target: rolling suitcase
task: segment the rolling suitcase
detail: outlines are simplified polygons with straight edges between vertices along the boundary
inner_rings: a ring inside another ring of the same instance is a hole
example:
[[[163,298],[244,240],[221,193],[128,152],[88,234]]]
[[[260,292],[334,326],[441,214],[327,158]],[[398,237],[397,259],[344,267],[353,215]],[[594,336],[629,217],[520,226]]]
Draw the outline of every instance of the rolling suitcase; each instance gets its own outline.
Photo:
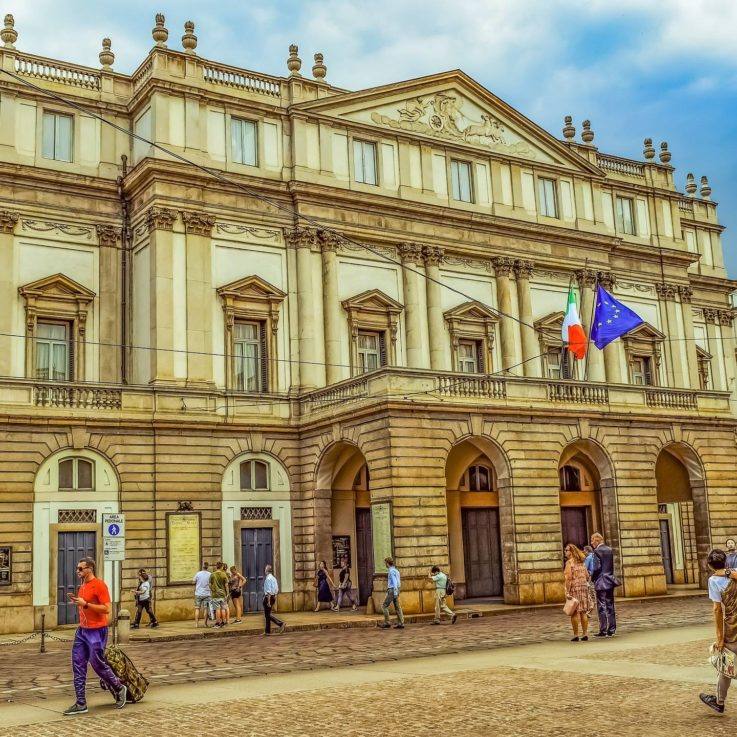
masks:
[[[138,702],[143,698],[149,685],[149,681],[139,672],[131,660],[119,646],[113,645],[105,648],[105,657],[112,670],[120,680],[127,688],[127,702]],[[101,680],[100,684],[103,689],[108,690],[105,685]]]

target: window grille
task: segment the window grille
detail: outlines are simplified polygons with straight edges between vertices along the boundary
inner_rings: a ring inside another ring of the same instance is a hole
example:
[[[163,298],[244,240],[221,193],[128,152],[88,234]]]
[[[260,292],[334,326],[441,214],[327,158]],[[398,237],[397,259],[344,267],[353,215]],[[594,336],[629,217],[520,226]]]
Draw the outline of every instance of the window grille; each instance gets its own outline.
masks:
[[[60,524],[77,523],[96,523],[97,519],[95,509],[60,509],[58,513],[58,523]]]
[[[272,519],[272,509],[268,507],[241,507],[241,520],[268,520]]]

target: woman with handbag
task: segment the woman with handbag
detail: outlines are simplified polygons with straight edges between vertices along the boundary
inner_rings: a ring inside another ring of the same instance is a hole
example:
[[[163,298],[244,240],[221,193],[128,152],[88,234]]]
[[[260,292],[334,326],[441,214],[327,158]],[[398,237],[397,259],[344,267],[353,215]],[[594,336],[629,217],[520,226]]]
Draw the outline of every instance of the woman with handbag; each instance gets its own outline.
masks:
[[[594,606],[594,602],[591,592],[589,572],[584,564],[585,555],[574,543],[568,543],[565,548],[566,563],[564,572],[566,601],[564,607],[564,613],[570,618],[574,636],[571,642],[588,641],[588,635],[589,615]],[[579,638],[579,624],[581,634]]]

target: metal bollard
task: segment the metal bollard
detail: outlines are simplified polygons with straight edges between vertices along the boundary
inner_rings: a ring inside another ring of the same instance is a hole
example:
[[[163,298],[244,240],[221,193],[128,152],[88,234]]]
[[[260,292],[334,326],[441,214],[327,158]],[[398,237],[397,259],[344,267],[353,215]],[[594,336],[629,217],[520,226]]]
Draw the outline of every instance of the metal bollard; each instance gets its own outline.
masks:
[[[46,648],[45,639],[46,635],[45,630],[45,613],[41,613],[41,638],[40,653],[47,653]]]
[[[126,609],[120,609],[118,613],[117,622],[117,644],[125,644],[129,642],[130,636],[130,612]]]

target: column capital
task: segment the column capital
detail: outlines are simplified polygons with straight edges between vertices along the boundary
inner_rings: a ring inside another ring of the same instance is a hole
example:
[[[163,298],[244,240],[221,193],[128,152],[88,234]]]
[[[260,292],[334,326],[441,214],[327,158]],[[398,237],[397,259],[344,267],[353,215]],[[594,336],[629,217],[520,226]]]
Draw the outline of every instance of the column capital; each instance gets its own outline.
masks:
[[[197,235],[210,237],[216,220],[214,216],[198,211],[181,211],[181,215],[185,226],[185,230],[187,234]]]
[[[315,228],[297,227],[285,232],[285,240],[288,246],[292,248],[311,248],[318,243],[318,232]]]
[[[732,326],[735,316],[735,310],[731,309],[718,310],[718,318],[720,325],[727,327]]]
[[[507,257],[493,257],[491,261],[494,268],[496,276],[502,276],[509,277],[514,267],[514,259]]]
[[[441,247],[427,246],[423,246],[422,251],[426,266],[438,266],[445,260],[445,249]]]
[[[678,285],[667,283],[656,283],[655,287],[658,295],[661,299],[668,300],[675,300],[676,295],[678,292]]]
[[[517,259],[514,264],[514,271],[518,280],[522,279],[529,280],[533,274],[534,264],[535,263],[530,260]]]
[[[704,318],[706,323],[716,324],[719,322],[720,314],[720,310],[713,308],[702,308]]]
[[[323,253],[328,252],[336,252],[340,244],[340,239],[335,233],[321,229],[316,232],[317,240]]]
[[[177,212],[171,209],[157,207],[153,206],[146,211],[145,218],[149,231],[157,230],[172,231],[173,225],[177,218]]]
[[[5,234],[12,234],[19,219],[19,213],[14,211],[6,210],[0,210],[0,233]]]
[[[616,278],[612,272],[604,271],[598,271],[597,274],[599,284],[605,289],[609,291],[613,288],[616,282]]]
[[[423,261],[423,250],[424,246],[422,244],[413,242],[401,242],[397,247],[402,263],[417,265],[422,265]]]
[[[678,287],[678,291],[681,303],[688,304],[692,303],[693,294],[693,290],[691,286],[681,285]]]
[[[598,280],[598,271],[585,268],[574,271],[574,275],[579,288],[582,289],[587,286],[593,288]]]
[[[97,233],[99,246],[117,247],[119,241],[121,236],[121,228],[106,224],[96,224],[95,227]]]

